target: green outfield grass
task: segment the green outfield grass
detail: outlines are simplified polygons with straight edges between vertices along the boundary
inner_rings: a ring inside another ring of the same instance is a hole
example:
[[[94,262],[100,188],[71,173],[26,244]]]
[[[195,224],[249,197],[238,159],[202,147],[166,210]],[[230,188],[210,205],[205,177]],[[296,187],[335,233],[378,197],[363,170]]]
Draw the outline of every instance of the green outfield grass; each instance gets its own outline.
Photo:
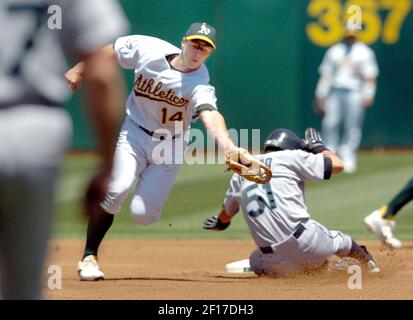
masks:
[[[356,239],[374,239],[361,222],[364,216],[390,199],[413,175],[413,153],[405,152],[380,153],[362,152],[359,161],[359,171],[352,175],[341,174],[333,177],[331,181],[308,183],[306,189],[307,204],[312,217],[330,228],[347,232]],[[225,166],[219,165],[195,165],[191,166],[183,166],[178,176],[172,192],[164,208],[162,218],[151,226],[137,226],[129,215],[129,199],[127,200],[121,213],[115,217],[115,221],[107,237],[120,239],[125,238],[168,239],[201,238],[231,238],[244,239],[251,238],[241,215],[235,217],[230,228],[223,232],[209,232],[202,230],[202,223],[205,218],[218,213],[222,204],[230,173],[224,173]],[[60,181],[57,197],[57,214],[54,225],[53,238],[85,238],[86,222],[81,216],[80,201],[84,188],[97,163],[96,157],[89,155],[71,155],[66,158]],[[413,239],[413,206],[410,202],[400,213],[397,220],[397,235],[402,239]]]

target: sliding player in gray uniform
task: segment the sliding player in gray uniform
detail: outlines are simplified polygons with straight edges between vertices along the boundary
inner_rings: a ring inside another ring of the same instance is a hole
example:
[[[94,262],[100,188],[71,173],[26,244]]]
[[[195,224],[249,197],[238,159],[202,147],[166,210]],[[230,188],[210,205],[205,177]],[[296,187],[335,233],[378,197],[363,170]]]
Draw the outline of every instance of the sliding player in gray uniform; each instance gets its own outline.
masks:
[[[86,245],[83,257],[78,266],[78,272],[81,280],[96,280],[105,277],[97,262],[98,248],[105,234],[112,224],[115,215],[119,213],[130,188],[139,177],[139,180],[133,193],[130,209],[131,215],[136,223],[145,225],[154,223],[160,218],[163,205],[171,190],[179,169],[183,161],[182,156],[188,143],[190,122],[200,118],[208,131],[227,155],[241,150],[235,146],[229,137],[224,119],[217,109],[215,92],[215,88],[210,84],[208,71],[204,63],[216,47],[216,30],[205,23],[195,23],[190,26],[181,42],[181,49],[161,39],[140,35],[127,36],[117,39],[113,46],[109,46],[104,49],[125,69],[134,70],[135,76],[134,86],[126,103],[126,117],[118,139],[114,162],[114,166],[107,196],[101,205],[101,209],[89,220]],[[81,62],[68,72],[67,77],[71,79],[74,89],[78,86],[81,78],[83,67]]]
[[[219,215],[207,219],[204,224],[204,229],[211,230],[223,230],[228,227],[233,216],[242,208],[244,218],[250,230],[252,236],[258,248],[250,255],[250,264],[253,271],[258,275],[287,276],[300,272],[319,268],[325,264],[329,256],[336,255],[343,257],[352,257],[367,265],[370,271],[375,272],[380,271],[375,261],[365,248],[360,246],[355,242],[348,235],[338,231],[331,231],[316,221],[311,219],[304,201],[304,182],[310,180],[318,181],[330,178],[332,174],[339,173],[343,168],[340,158],[332,152],[326,149],[318,133],[311,128],[306,130],[307,143],[287,129],[276,129],[268,137],[265,143],[265,153],[255,157],[271,168],[274,177],[267,184],[262,185],[242,179],[239,175],[234,174],[230,182],[222,210]]]
[[[107,59],[98,49],[127,32],[128,23],[118,3],[111,0],[56,0],[52,1],[38,0],[1,0],[0,5],[0,215],[0,271],[1,297],[5,299],[41,299],[42,277],[53,210],[56,178],[65,151],[70,141],[72,129],[70,117],[61,106],[70,93],[66,86],[64,74],[67,67],[65,55],[84,59],[86,71],[84,75],[85,91],[88,100],[87,109],[93,117],[93,122],[101,146],[103,167],[90,183],[88,205],[93,208],[102,196],[102,190],[106,190],[105,182],[111,170],[116,137],[123,113],[121,107],[123,91],[119,86],[122,82],[120,71],[116,64]],[[61,17],[61,29],[49,29],[49,19],[59,27]]]

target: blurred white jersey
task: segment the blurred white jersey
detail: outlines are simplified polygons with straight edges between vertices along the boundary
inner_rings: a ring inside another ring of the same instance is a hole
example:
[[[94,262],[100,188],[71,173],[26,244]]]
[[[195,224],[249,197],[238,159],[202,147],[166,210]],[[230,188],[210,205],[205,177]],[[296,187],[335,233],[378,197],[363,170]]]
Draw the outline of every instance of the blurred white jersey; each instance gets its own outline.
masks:
[[[321,154],[314,154],[299,150],[285,150],[258,155],[255,157],[270,167],[273,173],[273,177],[270,182],[264,185],[248,181],[236,174],[233,175],[224,203],[226,213],[231,216],[235,215],[241,207],[252,236],[258,247],[263,247],[282,242],[291,236],[298,224],[308,221],[310,217],[305,203],[304,188],[304,182],[309,180],[318,181],[331,178],[332,162]]]
[[[374,78],[378,76],[379,72],[374,52],[368,46],[361,42],[357,41],[351,46],[341,42],[328,49],[319,68],[319,74],[330,79],[331,79],[332,88],[338,88],[352,90],[361,91],[363,84],[363,80],[367,78]]]
[[[128,98],[126,105],[126,112],[133,122],[146,129],[152,131],[163,128],[167,129],[174,135],[188,129],[191,122],[198,117],[197,108],[202,105],[207,104],[216,108],[215,88],[209,84],[209,74],[205,64],[191,72],[183,73],[172,68],[168,59],[182,52],[176,46],[157,38],[139,35],[134,35],[117,39],[114,48],[119,63],[124,69],[135,69],[135,80],[133,89]]]
[[[68,56],[74,57],[92,52],[110,43],[127,32],[129,24],[118,2],[111,0],[1,0],[0,5],[0,20],[1,24],[0,33],[0,109],[12,105],[30,103],[45,103],[53,105],[63,103],[69,95],[64,75],[68,68],[66,60]]]

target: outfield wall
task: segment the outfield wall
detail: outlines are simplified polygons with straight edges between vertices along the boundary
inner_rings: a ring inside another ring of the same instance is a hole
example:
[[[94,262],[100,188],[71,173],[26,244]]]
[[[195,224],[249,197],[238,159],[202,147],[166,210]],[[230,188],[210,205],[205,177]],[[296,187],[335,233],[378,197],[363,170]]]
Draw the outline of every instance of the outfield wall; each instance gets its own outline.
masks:
[[[413,0],[255,0],[198,0],[194,1],[180,0],[173,1],[167,0],[121,0],[122,4],[132,24],[131,33],[155,36],[179,45],[181,36],[192,21],[206,21],[217,28],[218,36],[218,49],[207,62],[211,76],[211,82],[216,86],[219,108],[226,118],[229,128],[260,128],[262,133],[261,140],[275,127],[286,127],[301,133],[308,126],[320,127],[320,120],[312,113],[311,102],[318,77],[317,70],[327,47],[340,40],[342,36],[342,22],[349,4],[359,4],[363,10],[364,30],[360,36],[375,50],[380,70],[376,103],[366,114],[364,135],[362,143],[363,147],[392,146],[413,146],[413,44],[411,32],[413,28]],[[76,123],[73,144],[74,148],[88,148],[94,145],[81,105],[81,100],[78,94],[66,105]],[[131,88],[133,72],[124,74]]]

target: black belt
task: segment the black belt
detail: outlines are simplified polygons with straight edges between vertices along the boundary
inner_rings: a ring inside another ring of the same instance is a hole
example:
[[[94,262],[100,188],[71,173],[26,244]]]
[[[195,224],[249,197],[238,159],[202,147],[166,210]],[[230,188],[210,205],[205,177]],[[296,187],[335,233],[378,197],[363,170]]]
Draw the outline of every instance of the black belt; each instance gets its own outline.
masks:
[[[293,234],[293,236],[297,239],[301,236],[305,229],[304,225],[300,223],[295,230],[295,231]],[[272,247],[270,246],[266,247],[260,247],[260,251],[264,254],[270,254],[274,252]]]
[[[167,134],[159,134],[153,131],[151,131],[139,125],[138,125],[141,130],[142,130],[147,134],[155,138],[158,138],[160,140],[165,140]],[[176,135],[175,135],[170,139],[175,139],[176,137]]]

